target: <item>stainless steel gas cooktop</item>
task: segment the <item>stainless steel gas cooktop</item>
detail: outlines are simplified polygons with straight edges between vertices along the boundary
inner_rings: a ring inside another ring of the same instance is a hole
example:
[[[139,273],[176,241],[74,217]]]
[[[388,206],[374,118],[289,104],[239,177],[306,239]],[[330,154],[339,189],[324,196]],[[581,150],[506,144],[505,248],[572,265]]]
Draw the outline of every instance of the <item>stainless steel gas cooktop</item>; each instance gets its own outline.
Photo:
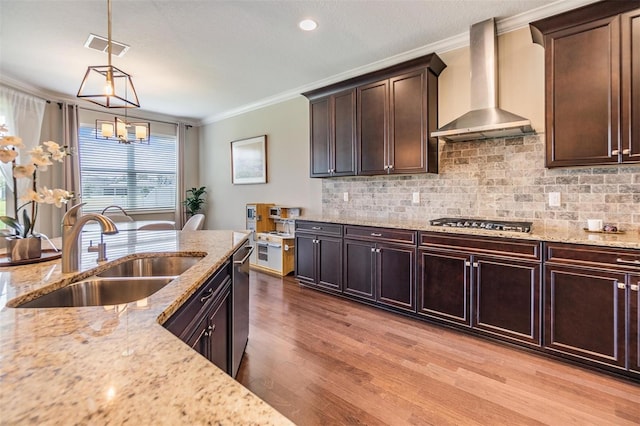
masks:
[[[532,222],[507,221],[495,220],[487,220],[467,218],[438,218],[429,222],[433,226],[468,228],[473,228],[500,231],[509,231],[526,233],[531,232]]]

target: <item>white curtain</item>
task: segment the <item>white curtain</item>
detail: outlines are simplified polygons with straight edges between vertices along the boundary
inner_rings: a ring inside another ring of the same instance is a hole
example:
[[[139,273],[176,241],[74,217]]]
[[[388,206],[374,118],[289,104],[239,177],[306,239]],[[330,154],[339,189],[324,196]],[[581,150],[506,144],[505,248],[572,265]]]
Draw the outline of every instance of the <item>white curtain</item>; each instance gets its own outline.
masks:
[[[20,163],[29,159],[27,152],[40,143],[41,130],[46,104],[46,100],[27,94],[5,86],[0,85],[0,116],[4,116],[4,122],[9,130],[8,134],[22,138],[25,148],[20,150],[23,154],[18,157],[16,161]],[[5,179],[8,190],[14,193],[11,164],[1,163],[0,169]],[[20,179],[18,182],[18,194],[24,193],[30,185],[29,179]],[[13,196],[7,196],[7,213],[13,212],[14,208]]]
[[[186,134],[188,126],[183,123],[179,123],[177,131],[177,165],[178,169],[177,171],[176,200],[175,223],[176,229],[181,229],[186,220],[186,214],[182,204],[182,201],[185,195],[184,161],[184,148],[186,141]]]

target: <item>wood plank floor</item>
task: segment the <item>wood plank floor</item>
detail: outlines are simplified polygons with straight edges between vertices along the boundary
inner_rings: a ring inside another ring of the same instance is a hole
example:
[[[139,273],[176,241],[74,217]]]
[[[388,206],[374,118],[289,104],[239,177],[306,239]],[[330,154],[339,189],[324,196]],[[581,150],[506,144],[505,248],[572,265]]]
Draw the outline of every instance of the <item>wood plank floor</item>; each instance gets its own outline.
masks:
[[[610,377],[468,335],[382,311],[303,287],[290,277],[279,278],[251,270],[251,306],[249,342],[237,380],[298,425],[329,425],[356,424],[379,425],[640,425],[640,385]]]

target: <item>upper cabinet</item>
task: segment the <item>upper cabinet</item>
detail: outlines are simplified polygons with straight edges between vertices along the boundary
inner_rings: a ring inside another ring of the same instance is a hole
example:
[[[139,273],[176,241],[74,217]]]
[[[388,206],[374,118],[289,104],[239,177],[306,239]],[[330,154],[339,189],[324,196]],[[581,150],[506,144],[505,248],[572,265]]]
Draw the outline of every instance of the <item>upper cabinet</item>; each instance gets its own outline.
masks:
[[[310,177],[321,177],[402,173],[438,173],[438,140],[428,136],[437,126],[438,76],[446,66],[436,54],[430,54],[416,59],[303,94],[310,100]]]
[[[533,41],[545,47],[545,83],[546,167],[580,166],[640,161],[640,133],[639,129],[640,81],[640,10],[637,0],[629,1],[608,1],[596,3],[539,21],[530,24]]]

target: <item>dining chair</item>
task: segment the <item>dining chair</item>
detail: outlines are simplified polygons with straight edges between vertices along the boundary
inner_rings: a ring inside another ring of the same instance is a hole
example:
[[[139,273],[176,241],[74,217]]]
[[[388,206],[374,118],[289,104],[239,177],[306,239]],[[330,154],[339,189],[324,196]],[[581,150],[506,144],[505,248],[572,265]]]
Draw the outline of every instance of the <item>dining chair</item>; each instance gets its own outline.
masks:
[[[160,222],[156,223],[149,223],[138,227],[137,230],[175,230],[175,226],[170,223],[163,222]]]
[[[188,219],[187,221],[184,225],[182,229],[184,231],[188,231],[201,230],[204,224],[205,216],[204,214],[197,214]]]

